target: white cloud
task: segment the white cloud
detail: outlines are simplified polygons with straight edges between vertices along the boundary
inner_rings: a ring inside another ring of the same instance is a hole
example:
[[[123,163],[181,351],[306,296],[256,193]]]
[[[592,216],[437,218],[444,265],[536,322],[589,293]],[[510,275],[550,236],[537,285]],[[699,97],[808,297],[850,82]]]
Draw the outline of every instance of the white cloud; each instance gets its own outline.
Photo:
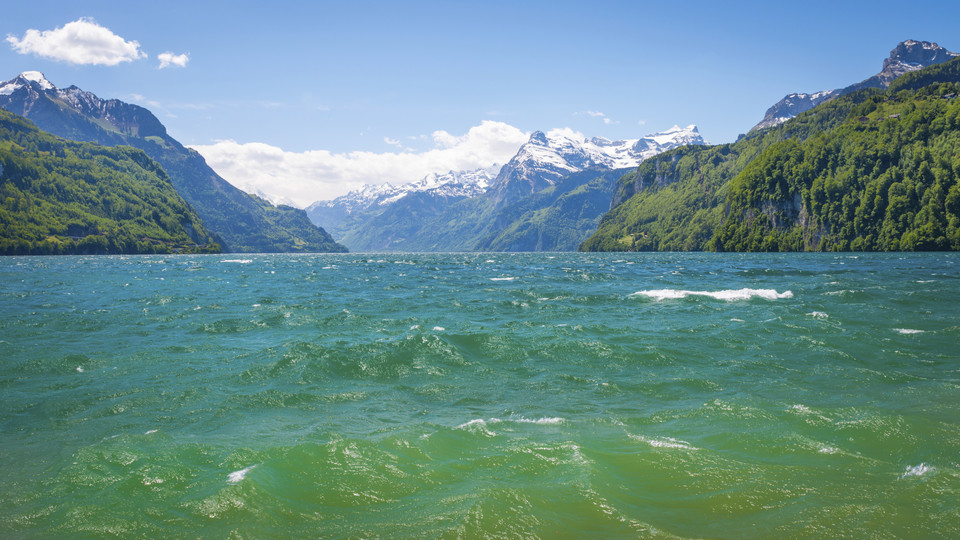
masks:
[[[228,181],[247,192],[261,192],[275,199],[288,199],[299,205],[306,206],[318,200],[332,199],[367,184],[393,183],[398,184],[416,181],[431,173],[455,170],[470,170],[508,161],[530,135],[502,122],[484,121],[459,137],[444,131],[433,132],[434,148],[420,152],[410,150],[381,153],[362,151],[335,153],[325,150],[315,150],[298,153],[285,151],[275,146],[257,142],[241,144],[231,140],[191,147],[203,155],[209,165]]]
[[[388,137],[384,137],[384,142],[390,145],[400,147],[402,146],[400,141],[396,139],[392,139]]]
[[[564,127],[562,128],[555,128],[550,130],[546,133],[547,137],[552,139],[557,138],[565,138],[575,140],[582,140],[587,139],[583,133],[568,127]]]
[[[591,111],[590,110],[575,114],[585,114],[591,117],[598,118],[602,119],[605,125],[617,124],[621,123],[619,121],[615,121],[607,116],[605,113],[598,111]]]
[[[189,60],[189,55],[185,53],[183,54],[175,55],[170,51],[158,54],[157,57],[160,62],[158,69],[163,69],[172,65],[181,67],[185,67]]]
[[[140,44],[136,41],[127,41],[89,18],[82,18],[55,29],[42,31],[29,28],[20,39],[12,35],[7,36],[6,41],[10,43],[13,49],[22,54],[32,54],[74,64],[87,64],[111,66],[147,57],[146,53],[140,50]]]
[[[639,120],[638,123],[638,125],[642,126],[646,125],[647,122],[644,120]]]

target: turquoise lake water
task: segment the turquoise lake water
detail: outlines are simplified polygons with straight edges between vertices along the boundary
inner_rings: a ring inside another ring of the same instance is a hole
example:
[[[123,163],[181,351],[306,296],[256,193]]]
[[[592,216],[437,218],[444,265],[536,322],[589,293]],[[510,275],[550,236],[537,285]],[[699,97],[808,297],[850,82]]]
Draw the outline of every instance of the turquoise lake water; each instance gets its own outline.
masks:
[[[960,538],[960,254],[378,254],[0,258],[0,538],[523,537]]]

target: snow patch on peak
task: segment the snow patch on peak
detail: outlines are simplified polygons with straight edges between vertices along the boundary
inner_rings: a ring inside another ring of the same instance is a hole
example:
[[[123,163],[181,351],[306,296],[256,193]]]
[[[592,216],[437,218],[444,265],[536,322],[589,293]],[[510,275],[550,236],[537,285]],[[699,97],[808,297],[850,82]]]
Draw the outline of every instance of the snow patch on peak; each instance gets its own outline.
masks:
[[[10,95],[21,88],[28,86],[32,83],[37,84],[42,91],[53,90],[57,88],[46,79],[42,73],[38,71],[25,71],[12,80],[6,82],[0,85],[0,95]]]
[[[49,82],[41,72],[37,71],[25,71],[20,74],[19,77],[25,80],[38,83],[43,90],[51,90],[56,88],[53,84]]]
[[[347,214],[377,206],[386,206],[412,194],[423,193],[443,198],[463,198],[477,196],[487,191],[500,169],[501,164],[494,164],[488,167],[479,168],[471,171],[449,171],[445,173],[430,173],[418,181],[395,186],[389,183],[377,184],[366,184],[359,189],[332,200],[316,202],[307,209],[319,207],[340,208]]]
[[[612,141],[602,137],[587,138],[581,133],[569,128],[556,128],[545,133],[536,132],[501,171],[493,185],[499,202],[505,201],[546,188],[565,176],[593,167],[615,169],[636,167],[645,159],[669,149],[691,144],[706,144],[694,124],[684,128],[674,126],[667,130],[636,139]]]

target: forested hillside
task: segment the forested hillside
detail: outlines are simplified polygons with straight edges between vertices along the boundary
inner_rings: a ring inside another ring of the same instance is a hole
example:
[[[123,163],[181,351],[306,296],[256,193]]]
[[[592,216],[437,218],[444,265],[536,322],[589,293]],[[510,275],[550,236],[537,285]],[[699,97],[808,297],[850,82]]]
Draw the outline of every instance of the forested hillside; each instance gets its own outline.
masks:
[[[219,252],[220,246],[193,209],[179,196],[162,168],[141,151],[127,146],[110,147],[67,141],[41,131],[28,121],[9,112],[0,110],[0,254],[69,254]]]
[[[602,220],[597,232],[581,245],[581,250],[618,251],[665,250],[784,251],[819,250],[915,250],[960,249],[960,100],[960,63],[955,60],[897,78],[887,91],[864,90],[827,102],[777,127],[758,132],[735,143],[710,147],[689,147],[669,152],[650,160],[619,181],[613,208]]]

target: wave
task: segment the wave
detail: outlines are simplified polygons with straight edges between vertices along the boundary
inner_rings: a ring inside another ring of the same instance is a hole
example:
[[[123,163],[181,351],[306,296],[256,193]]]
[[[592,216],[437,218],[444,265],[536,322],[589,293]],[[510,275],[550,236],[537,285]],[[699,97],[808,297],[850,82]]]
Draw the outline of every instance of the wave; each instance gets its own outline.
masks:
[[[658,301],[676,299],[683,299],[692,296],[704,296],[729,302],[743,300],[748,300],[755,297],[770,300],[793,298],[793,293],[788,290],[780,293],[773,289],[757,289],[744,288],[715,291],[695,291],[671,289],[663,289],[639,291],[630,295],[631,297],[642,296]]]
[[[925,463],[920,463],[919,465],[913,466],[907,466],[905,471],[900,477],[901,479],[906,478],[912,476],[922,476],[933,470],[933,468]]]
[[[228,476],[228,483],[234,484],[238,483],[244,479],[249,472],[257,466],[253,465],[237,471],[231,472]]]
[[[654,448],[680,449],[685,450],[699,450],[699,448],[693,446],[688,442],[670,437],[664,437],[650,438],[640,435],[631,435],[629,437],[634,440],[645,443]]]
[[[923,333],[926,331],[917,329],[899,328],[895,328],[894,330],[898,333],[905,335],[918,334]]]
[[[225,263],[232,263],[245,264],[249,264],[253,262],[252,259],[227,259],[220,262]]]

